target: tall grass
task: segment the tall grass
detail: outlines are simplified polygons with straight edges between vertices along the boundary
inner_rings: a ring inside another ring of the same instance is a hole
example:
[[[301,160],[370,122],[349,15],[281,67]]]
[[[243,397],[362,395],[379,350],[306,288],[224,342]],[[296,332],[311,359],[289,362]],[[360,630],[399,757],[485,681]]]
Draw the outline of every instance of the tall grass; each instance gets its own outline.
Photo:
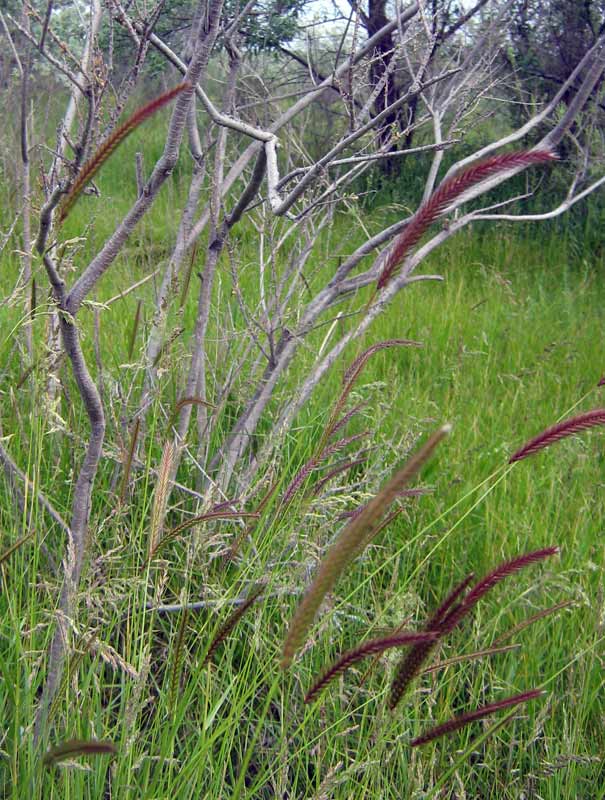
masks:
[[[152,283],[111,304],[101,315],[100,344],[110,403],[107,449],[93,500],[93,538],[66,680],[52,710],[53,747],[101,743],[117,755],[64,761],[49,770],[31,750],[31,724],[43,676],[49,617],[58,580],[50,560],[64,551],[64,534],[43,515],[29,488],[20,513],[4,476],[0,480],[0,570],[0,710],[5,723],[0,755],[0,784],[5,797],[83,798],[122,797],[364,797],[434,796],[440,785],[469,796],[569,798],[592,797],[602,769],[603,653],[603,435],[599,427],[565,439],[538,457],[507,466],[508,458],[535,434],[559,420],[602,406],[600,331],[604,323],[602,264],[574,256],[566,239],[528,240],[502,226],[489,238],[464,234],[434,257],[430,268],[446,276],[443,286],[417,286],[400,297],[397,309],[375,321],[366,343],[406,339],[423,342],[423,348],[391,348],[372,354],[348,398],[353,406],[365,403],[347,423],[347,438],[371,426],[373,447],[367,458],[324,484],[319,495],[295,493],[283,514],[283,495],[316,452],[342,384],[342,370],[334,369],[292,428],[281,454],[276,489],[248,527],[235,559],[224,559],[246,522],[229,509],[194,523],[195,503],[180,493],[168,506],[158,478],[166,439],[166,415],[183,397],[170,357],[163,362],[162,391],[148,419],[146,461],[138,463],[129,416],[140,381],[132,321],[143,332],[151,314]],[[366,637],[372,641],[401,626],[417,631],[441,598],[470,571],[487,574],[495,564],[556,542],[561,543],[561,560],[522,575],[497,597],[489,596],[440,646],[441,668],[421,675],[393,714],[385,709],[396,656],[379,653],[384,670],[355,664],[311,705],[304,705],[304,693],[339,653]],[[67,370],[61,373],[65,391],[53,410],[43,405],[43,331],[47,312],[41,302],[34,324],[41,366],[20,387],[21,366],[9,334],[23,324],[16,307],[2,307],[2,430],[12,457],[63,514],[70,507],[72,442],[87,432],[82,412],[65,398],[73,390]],[[424,469],[420,486],[433,492],[397,500],[403,509],[347,568],[324,599],[328,613],[310,627],[297,662],[284,674],[277,669],[287,626],[318,561],[340,530],[338,518],[368,502],[421,437],[447,418],[454,432]],[[505,726],[463,728],[431,747],[412,749],[409,742],[462,710],[483,709],[499,697],[514,697],[533,684],[549,690],[545,701],[517,709]],[[96,301],[112,298],[151,267],[147,245],[160,243],[167,208],[160,206],[121,262],[102,282]],[[325,269],[354,239],[346,220],[337,220],[324,241]],[[218,277],[216,303],[232,303],[228,269]],[[72,208],[65,228],[84,226],[86,197]],[[100,187],[118,185],[110,160],[99,176]],[[16,266],[8,255],[0,279],[5,295]],[[223,412],[226,424],[241,402],[237,385]],[[492,647],[509,633],[524,653]],[[195,487],[195,472],[185,463],[176,480]],[[82,322],[89,354],[93,353],[92,316]],[[463,662],[449,659],[491,647],[493,653]],[[243,270],[242,285],[254,295],[253,275]],[[247,614],[237,614],[242,597],[255,599]],[[192,605],[185,615],[169,610],[185,600]],[[184,327],[194,311],[191,296],[184,309]],[[133,392],[125,397],[116,391],[117,378]],[[326,333],[320,330],[310,338],[311,349]]]

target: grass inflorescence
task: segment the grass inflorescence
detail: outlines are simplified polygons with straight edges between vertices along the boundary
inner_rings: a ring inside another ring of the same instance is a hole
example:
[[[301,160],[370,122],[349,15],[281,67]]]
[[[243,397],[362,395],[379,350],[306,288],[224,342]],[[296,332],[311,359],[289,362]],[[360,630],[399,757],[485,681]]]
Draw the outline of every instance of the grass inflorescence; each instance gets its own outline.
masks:
[[[96,174],[117,148],[138,126],[184,91],[193,88],[187,82],[183,82],[155,98],[137,110],[105,140],[90,159],[85,163],[76,176],[70,188],[59,207],[59,222],[61,223],[65,220],[85,186]]]
[[[504,579],[532,564],[554,555],[558,552],[558,547],[550,547],[528,553],[500,565],[472,587],[467,595],[463,594],[473,578],[472,574],[464,579],[452,592],[438,609],[427,625],[425,630],[437,632],[437,641],[451,633],[458,624],[471,612],[482,597]],[[432,646],[431,642],[420,644],[417,648],[413,648],[398,666],[391,687],[389,699],[389,706],[392,710],[400,701],[411,682],[430,653]]]
[[[320,563],[315,577],[298,608],[290,625],[283,649],[282,667],[288,668],[296,651],[301,645],[325,596],[334,586],[340,575],[353,557],[359,554],[360,547],[365,543],[374,526],[378,523],[398,494],[419,471],[441,441],[450,431],[450,425],[444,425],[427,440],[387,482],[372,501],[367,504],[359,515],[351,519]]]
[[[484,706],[475,710],[459,715],[415,738],[411,742],[412,747],[428,744],[436,739],[449,734],[474,722],[485,718],[498,711],[526,703],[544,694],[543,690],[530,690]]]
[[[605,409],[599,408],[578,415],[563,421],[546,429],[526,443],[523,447],[516,451],[509,459],[510,464],[524,459],[548,447],[558,441],[582,431],[605,424]]]
[[[418,633],[398,632],[390,636],[365,642],[360,646],[345,653],[315,682],[304,698],[307,704],[315,699],[320,693],[331,681],[358,661],[368,656],[382,653],[389,649],[411,646],[422,646],[434,640],[437,636],[437,632],[430,631]]]
[[[453,202],[460,199],[471,189],[483,181],[511,170],[554,161],[557,157],[553,152],[541,150],[508,153],[492,156],[446,179],[414,215],[404,230],[396,239],[386,260],[377,284],[377,289],[382,289],[390,282],[397,270],[411,250],[420,240],[423,235],[434,222],[446,212]]]

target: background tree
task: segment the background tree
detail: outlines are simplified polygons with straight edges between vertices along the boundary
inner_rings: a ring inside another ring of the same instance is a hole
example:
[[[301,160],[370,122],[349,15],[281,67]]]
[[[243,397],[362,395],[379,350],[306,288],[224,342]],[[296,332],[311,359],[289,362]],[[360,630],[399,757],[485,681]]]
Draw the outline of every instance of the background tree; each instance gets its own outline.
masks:
[[[525,91],[539,102],[547,101],[554,95],[573,70],[583,54],[593,46],[605,28],[605,4],[600,0],[587,0],[581,3],[570,0],[548,0],[544,3],[531,0],[515,0],[512,4],[512,17],[510,29],[510,46],[507,53],[510,66],[522,79]],[[562,101],[566,103],[574,96],[572,91],[563,96]]]

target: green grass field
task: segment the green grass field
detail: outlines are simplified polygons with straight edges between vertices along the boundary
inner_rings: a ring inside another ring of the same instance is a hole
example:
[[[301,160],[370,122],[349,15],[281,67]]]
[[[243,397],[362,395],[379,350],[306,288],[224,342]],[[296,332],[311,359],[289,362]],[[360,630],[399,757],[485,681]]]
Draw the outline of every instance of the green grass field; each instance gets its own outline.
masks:
[[[26,511],[20,511],[5,477],[0,478],[0,553],[26,532],[28,508],[36,535],[2,560],[0,607],[0,785],[6,798],[434,798],[604,798],[604,675],[604,434],[597,429],[571,438],[509,468],[506,460],[522,443],[566,415],[603,406],[604,263],[563,232],[502,227],[464,232],[437,253],[425,271],[442,273],[445,282],[415,284],[369,329],[362,346],[397,336],[422,341],[422,349],[386,349],[371,358],[355,388],[351,402],[368,402],[346,432],[370,431],[367,463],[333,480],[322,500],[296,499],[283,514],[273,501],[233,564],[217,556],[240,530],[222,522],[199,526],[173,539],[152,564],[146,563],[156,482],[155,473],[168,432],[160,406],[179,397],[178,362],[186,354],[196,300],[192,289],[183,317],[185,332],[163,364],[163,388],[146,430],[146,463],[135,472],[127,502],[118,503],[128,415],[137,404],[141,381],[140,348],[152,314],[153,283],[100,310],[101,357],[108,422],[106,451],[93,496],[90,548],[66,676],[51,715],[50,746],[73,738],[113,741],[118,755],[81,758],[44,768],[30,741],[59,585],[46,552],[60,565],[65,538],[26,490]],[[3,443],[17,463],[65,517],[88,428],[65,364],[56,406],[45,400],[44,333],[49,311],[43,273],[38,273],[37,368],[26,377],[14,343],[25,322],[18,301],[2,308],[0,355]],[[330,685],[313,705],[303,705],[305,691],[340,652],[403,624],[416,630],[453,586],[472,570],[480,577],[505,559],[555,543],[561,555],[519,573],[494,589],[433,656],[431,664],[487,648],[538,611],[570,600],[569,605],[505,639],[516,649],[448,665],[419,677],[393,714],[385,706],[396,653],[359,663]],[[422,436],[448,421],[454,429],[417,481],[431,493],[401,501],[402,513],[349,568],[326,605],[301,656],[286,673],[279,670],[279,658],[289,619],[323,549],[342,525],[338,515],[370,497]],[[159,265],[168,252],[170,209],[180,196],[178,173],[100,288],[96,302],[103,303]],[[361,343],[324,380],[287,435],[276,474],[284,487],[313,451],[339,389],[343,369],[361,351]],[[458,713],[539,686],[548,694],[511,713],[503,712],[421,748],[410,749],[411,738]],[[268,582],[264,593],[202,667],[206,650],[238,598],[260,579]],[[166,529],[187,519],[196,510],[190,498],[176,494],[170,500]],[[207,600],[207,607],[187,613],[155,613],[146,604]],[[110,213],[92,231],[72,269],[112,230]],[[221,304],[231,302],[228,266],[223,264],[216,295],[215,336]],[[5,256],[0,280],[4,297],[12,290],[17,272],[16,256]],[[349,225],[339,217],[322,246],[334,255]],[[134,315],[140,299],[143,318],[132,360],[127,360]],[[247,261],[247,228],[238,243],[253,294],[254,252]],[[82,315],[87,356],[94,365],[91,310]],[[66,235],[82,233],[85,211],[73,214]],[[178,481],[195,487],[196,471],[185,463]],[[297,383],[291,372],[279,390],[284,397]],[[323,329],[309,339],[311,351],[327,334]]]

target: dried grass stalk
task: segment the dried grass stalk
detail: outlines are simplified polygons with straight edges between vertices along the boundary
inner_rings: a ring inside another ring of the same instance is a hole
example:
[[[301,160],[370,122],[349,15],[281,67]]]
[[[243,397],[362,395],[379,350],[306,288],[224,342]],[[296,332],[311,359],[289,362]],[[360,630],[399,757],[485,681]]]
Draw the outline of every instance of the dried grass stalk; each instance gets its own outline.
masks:
[[[481,650],[463,654],[446,659],[423,669],[422,674],[430,674],[444,669],[450,666],[480,659],[489,656],[507,652],[518,649],[522,646],[519,643],[509,644],[510,645],[495,646]]]
[[[403,489],[398,496],[400,498],[406,498],[419,497],[433,492],[432,487],[417,487],[409,489]],[[362,504],[353,510],[342,512],[337,516],[339,520],[355,518],[361,514],[366,505],[367,504]]]
[[[345,387],[349,384],[353,384],[356,381],[368,360],[376,353],[382,350],[400,346],[422,348],[424,343],[415,340],[401,339],[391,339],[378,342],[372,345],[359,355],[347,369],[343,376],[342,382]]]
[[[182,409],[188,405],[198,405],[209,409],[213,409],[216,407],[199,396],[187,396],[182,398],[176,404],[169,422],[170,427],[176,423],[176,422]]]
[[[362,402],[356,405],[345,414],[335,423],[331,429],[330,434],[332,437],[338,431],[345,427],[350,420],[364,408],[367,404],[366,402]]]

